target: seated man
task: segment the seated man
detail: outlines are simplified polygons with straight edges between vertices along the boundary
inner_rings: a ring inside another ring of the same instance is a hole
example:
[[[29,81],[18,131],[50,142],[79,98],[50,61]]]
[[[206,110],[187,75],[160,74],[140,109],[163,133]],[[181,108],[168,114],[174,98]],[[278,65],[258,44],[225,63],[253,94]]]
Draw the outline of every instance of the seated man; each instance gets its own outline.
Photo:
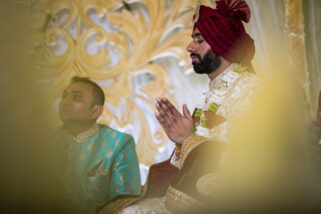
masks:
[[[97,118],[102,114],[105,97],[101,88],[94,82],[86,78],[74,77],[68,87],[64,91],[59,106],[59,114],[64,126],[59,127],[54,133],[54,149],[57,166],[59,183],[62,189],[67,208],[74,213],[88,213],[88,211],[119,197],[124,196],[139,195],[141,189],[139,167],[137,155],[135,149],[135,143],[133,137],[127,134],[119,132],[107,126],[96,123]]]
[[[257,84],[257,77],[253,73],[251,63],[254,53],[254,43],[252,39],[246,32],[242,22],[248,22],[250,18],[250,10],[246,2],[241,0],[231,1],[217,1],[217,10],[198,4],[193,20],[194,24],[192,35],[192,40],[186,49],[190,54],[195,72],[199,74],[206,74],[210,81],[208,86],[200,97],[201,101],[191,116],[185,104],[183,108],[183,114],[179,113],[177,109],[165,98],[158,99],[156,103],[157,110],[156,117],[167,135],[176,145],[176,149],[171,158],[164,162],[156,164],[150,167],[150,171],[145,185],[144,192],[138,200],[120,200],[101,209],[99,213],[115,213],[119,212],[123,214],[136,213],[158,213],[185,212],[198,207],[201,202],[206,202],[211,189],[206,187],[216,178],[212,176],[219,166],[227,136],[230,121],[248,104],[253,91]]]

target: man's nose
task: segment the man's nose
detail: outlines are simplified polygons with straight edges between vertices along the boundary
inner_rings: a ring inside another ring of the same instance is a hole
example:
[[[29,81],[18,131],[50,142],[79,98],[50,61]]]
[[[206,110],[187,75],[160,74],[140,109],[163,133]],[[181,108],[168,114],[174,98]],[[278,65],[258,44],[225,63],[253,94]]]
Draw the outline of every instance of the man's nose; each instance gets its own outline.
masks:
[[[188,45],[187,47],[187,51],[190,53],[194,53],[195,52],[195,48],[194,43],[192,40]]]

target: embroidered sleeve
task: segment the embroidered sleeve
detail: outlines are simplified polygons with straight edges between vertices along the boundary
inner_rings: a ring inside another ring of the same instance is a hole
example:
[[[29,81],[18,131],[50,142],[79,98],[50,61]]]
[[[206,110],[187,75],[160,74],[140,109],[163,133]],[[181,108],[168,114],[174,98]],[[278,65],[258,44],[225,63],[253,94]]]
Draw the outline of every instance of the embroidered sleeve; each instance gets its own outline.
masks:
[[[203,143],[208,141],[210,139],[204,138],[206,137],[199,136],[195,134],[192,134],[186,139],[181,149],[180,156],[180,162],[179,166],[180,170],[182,168],[185,161],[188,156],[192,150],[198,146],[199,145]]]
[[[176,189],[171,186],[170,185],[165,195],[165,204],[170,210],[179,212],[183,210],[187,211],[188,209],[192,209],[196,207],[200,206],[200,202],[194,198],[188,195],[183,192]]]

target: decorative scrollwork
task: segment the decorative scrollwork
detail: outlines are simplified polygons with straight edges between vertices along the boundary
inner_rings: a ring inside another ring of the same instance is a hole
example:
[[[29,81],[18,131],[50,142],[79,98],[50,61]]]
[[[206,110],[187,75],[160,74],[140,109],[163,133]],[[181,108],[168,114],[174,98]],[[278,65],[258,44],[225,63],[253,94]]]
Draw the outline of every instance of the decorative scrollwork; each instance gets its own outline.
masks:
[[[106,94],[106,107],[99,122],[115,126],[122,131],[131,126],[140,132],[136,135],[138,141],[136,149],[139,154],[140,162],[146,165],[153,163],[157,151],[169,141],[157,125],[155,130],[151,130],[150,120],[146,112],[155,111],[153,103],[157,97],[165,96],[173,100],[170,93],[171,87],[169,83],[167,71],[160,61],[164,58],[173,57],[179,62],[185,62],[189,60],[185,50],[190,38],[193,14],[196,2],[192,0],[113,0],[109,1],[103,0],[24,0],[24,5],[31,11],[34,21],[32,26],[34,30],[32,40],[34,47],[33,55],[36,63],[39,79],[44,80],[49,89],[48,94],[52,100],[57,100],[61,92],[67,85],[72,76],[87,76],[101,84]],[[52,117],[58,121],[56,112]],[[189,65],[190,62],[182,64]]]

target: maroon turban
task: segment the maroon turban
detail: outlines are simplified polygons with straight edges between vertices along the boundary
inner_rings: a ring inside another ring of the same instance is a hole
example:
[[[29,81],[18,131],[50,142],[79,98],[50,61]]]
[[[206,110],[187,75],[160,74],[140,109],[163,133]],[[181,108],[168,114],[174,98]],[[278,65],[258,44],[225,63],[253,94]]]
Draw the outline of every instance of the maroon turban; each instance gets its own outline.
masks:
[[[196,13],[193,20],[197,22],[193,25],[198,29],[203,37],[211,47],[214,52],[228,61],[231,62],[250,64],[255,51],[254,42],[252,38],[247,34],[243,25],[242,21],[248,23],[250,19],[250,10],[247,4],[244,0],[220,0],[216,1],[217,9],[214,9],[201,5],[199,9],[199,17]]]

